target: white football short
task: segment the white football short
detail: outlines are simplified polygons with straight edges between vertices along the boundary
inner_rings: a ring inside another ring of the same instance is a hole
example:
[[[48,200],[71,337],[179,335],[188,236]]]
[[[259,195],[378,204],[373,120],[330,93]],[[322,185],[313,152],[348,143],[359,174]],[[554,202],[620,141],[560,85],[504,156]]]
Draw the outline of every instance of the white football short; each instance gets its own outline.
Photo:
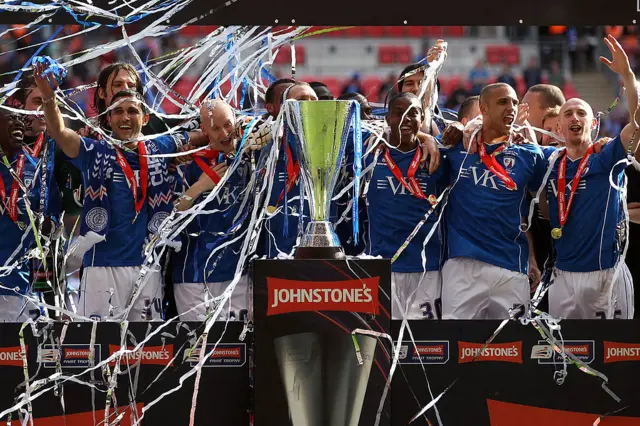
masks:
[[[397,320],[403,319],[403,311],[408,320],[427,319],[438,319],[440,309],[435,307],[439,302],[441,294],[441,271],[429,271],[424,274],[422,272],[412,273],[392,273],[392,319]]]
[[[509,319],[509,311],[516,305],[524,305],[527,310],[530,300],[530,289],[528,276],[522,273],[510,270],[469,258],[454,258],[446,261],[442,271],[442,311],[443,319]]]
[[[0,322],[18,322],[22,323],[29,319],[30,317],[37,318],[40,310],[38,306],[28,298],[20,295],[2,295],[0,298]],[[30,315],[32,311],[37,311],[34,315]]]
[[[207,314],[211,312],[215,309],[216,305],[212,299],[223,294],[232,281],[223,281],[224,282],[200,283],[186,283],[174,284],[174,294],[178,313],[181,321],[203,321]],[[238,282],[217,319],[219,321],[225,321],[228,319],[240,321],[244,321],[249,312],[250,292],[248,275],[243,275]]]
[[[632,319],[634,314],[634,293],[632,276],[626,264],[622,263],[615,282],[611,282],[616,268],[590,272],[571,272],[555,269],[553,273],[553,282],[549,288],[549,313],[554,317],[570,319]]]
[[[79,315],[102,321],[110,319],[123,320],[123,315],[132,296],[141,269],[140,265],[130,267],[88,267],[84,269],[79,291],[77,310]],[[162,318],[163,287],[161,274],[157,271],[150,271],[146,276],[138,296],[132,302],[132,307],[126,319],[136,322],[158,320]]]

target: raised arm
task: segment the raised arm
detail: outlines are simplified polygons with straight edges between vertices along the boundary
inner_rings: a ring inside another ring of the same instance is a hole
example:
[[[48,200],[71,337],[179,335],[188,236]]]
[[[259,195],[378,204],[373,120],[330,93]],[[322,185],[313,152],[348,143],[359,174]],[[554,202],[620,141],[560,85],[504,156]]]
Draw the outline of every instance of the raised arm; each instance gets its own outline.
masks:
[[[39,63],[35,65],[34,74],[34,79],[43,96],[43,108],[45,120],[47,128],[47,132],[56,143],[69,158],[77,158],[80,152],[81,137],[75,132],[69,129],[65,126],[63,117],[57,105],[55,90],[59,85],[53,75],[42,76],[45,70],[42,64]]]
[[[631,68],[628,57],[619,43],[612,35],[608,35],[604,40],[612,55],[612,61],[600,56],[600,61],[606,65],[621,77],[626,92],[627,104],[630,118],[630,122],[622,130],[620,139],[624,149],[635,154],[640,136],[640,132],[637,131],[640,123],[640,111],[638,108],[638,94],[636,78]]]

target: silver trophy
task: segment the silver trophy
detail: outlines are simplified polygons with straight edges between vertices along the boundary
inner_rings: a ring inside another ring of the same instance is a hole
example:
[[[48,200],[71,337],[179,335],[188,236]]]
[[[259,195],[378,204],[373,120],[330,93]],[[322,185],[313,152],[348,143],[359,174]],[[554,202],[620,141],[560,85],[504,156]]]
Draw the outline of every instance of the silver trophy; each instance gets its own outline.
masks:
[[[296,152],[300,167],[300,173],[309,206],[311,219],[296,251],[296,258],[334,258],[342,251],[340,242],[334,230],[333,224],[329,221],[331,200],[343,159],[353,115],[356,111],[355,101],[292,101],[293,114],[291,126],[294,133]],[[355,133],[361,129],[353,129]]]
[[[323,345],[320,336],[315,333],[302,333],[277,338],[274,342],[282,380],[285,389],[290,418],[292,426],[358,426],[363,406],[370,374],[374,359],[377,340],[368,336],[356,335],[363,363],[359,365],[352,336],[348,333],[330,340],[330,344]]]

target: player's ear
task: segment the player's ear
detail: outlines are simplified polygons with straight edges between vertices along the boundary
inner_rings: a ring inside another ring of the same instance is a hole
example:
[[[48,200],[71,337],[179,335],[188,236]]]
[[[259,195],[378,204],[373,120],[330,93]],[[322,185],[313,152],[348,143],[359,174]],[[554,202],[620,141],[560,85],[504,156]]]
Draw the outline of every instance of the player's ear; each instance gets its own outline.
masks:
[[[145,113],[143,117],[143,127],[147,125],[150,119],[150,114],[146,113]]]
[[[591,130],[595,130],[597,126],[598,122],[599,121],[595,118],[593,118],[592,121]]]

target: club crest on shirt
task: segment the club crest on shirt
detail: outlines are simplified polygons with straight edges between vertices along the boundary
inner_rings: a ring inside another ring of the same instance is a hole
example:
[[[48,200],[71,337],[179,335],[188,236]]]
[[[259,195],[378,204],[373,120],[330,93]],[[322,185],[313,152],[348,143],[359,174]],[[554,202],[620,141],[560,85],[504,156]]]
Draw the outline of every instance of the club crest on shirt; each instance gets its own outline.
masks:
[[[515,163],[515,157],[511,156],[512,155],[505,154],[504,158],[503,159],[503,163],[505,167],[506,171],[509,171],[514,167]]]

